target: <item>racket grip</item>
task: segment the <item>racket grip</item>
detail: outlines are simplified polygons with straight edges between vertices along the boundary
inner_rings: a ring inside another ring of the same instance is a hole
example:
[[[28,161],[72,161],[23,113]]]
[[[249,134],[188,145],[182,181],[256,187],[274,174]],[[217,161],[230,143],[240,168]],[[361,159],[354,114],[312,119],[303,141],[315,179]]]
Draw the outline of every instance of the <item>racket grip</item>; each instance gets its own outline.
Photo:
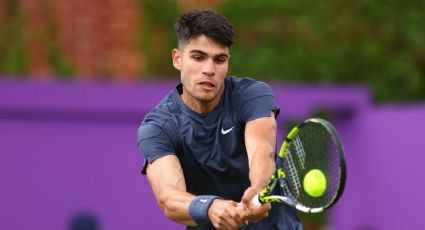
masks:
[[[256,206],[261,206],[262,205],[259,199],[259,195],[257,194],[252,198],[251,202]]]

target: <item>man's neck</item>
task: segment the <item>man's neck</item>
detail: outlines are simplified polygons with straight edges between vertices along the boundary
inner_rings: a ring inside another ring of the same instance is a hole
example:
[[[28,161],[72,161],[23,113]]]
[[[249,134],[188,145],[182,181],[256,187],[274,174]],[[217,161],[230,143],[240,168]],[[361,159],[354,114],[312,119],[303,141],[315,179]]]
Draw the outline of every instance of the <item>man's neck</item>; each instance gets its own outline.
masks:
[[[221,93],[213,100],[209,102],[204,102],[197,100],[192,97],[187,93],[183,93],[180,95],[183,102],[191,109],[196,112],[200,114],[207,114],[213,111],[217,106],[220,100],[222,93]]]

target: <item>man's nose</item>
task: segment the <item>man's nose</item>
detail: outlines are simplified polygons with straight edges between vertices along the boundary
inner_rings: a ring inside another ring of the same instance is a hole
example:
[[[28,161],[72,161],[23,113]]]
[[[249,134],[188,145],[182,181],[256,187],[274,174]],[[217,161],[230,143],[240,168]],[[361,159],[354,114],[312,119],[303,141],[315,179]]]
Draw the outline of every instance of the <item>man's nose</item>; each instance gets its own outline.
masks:
[[[214,60],[207,60],[204,65],[203,68],[202,73],[208,76],[214,76],[215,74],[215,65],[213,61]]]

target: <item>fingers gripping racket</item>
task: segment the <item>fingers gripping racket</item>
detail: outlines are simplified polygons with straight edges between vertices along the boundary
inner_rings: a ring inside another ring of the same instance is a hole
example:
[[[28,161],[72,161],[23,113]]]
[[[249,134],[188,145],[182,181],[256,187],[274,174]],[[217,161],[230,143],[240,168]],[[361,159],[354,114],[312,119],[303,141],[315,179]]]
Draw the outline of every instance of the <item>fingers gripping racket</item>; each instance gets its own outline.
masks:
[[[342,145],[336,130],[332,124],[323,119],[317,118],[313,118],[305,121],[292,129],[287,136],[281,147],[276,164],[276,170],[269,183],[258,195],[254,197],[253,202],[263,204],[269,202],[285,203],[295,207],[302,212],[311,213],[315,213],[320,212],[333,206],[338,200],[342,194],[344,189],[346,174],[346,170],[343,146]],[[283,191],[282,196],[271,195],[271,193],[278,183]]]

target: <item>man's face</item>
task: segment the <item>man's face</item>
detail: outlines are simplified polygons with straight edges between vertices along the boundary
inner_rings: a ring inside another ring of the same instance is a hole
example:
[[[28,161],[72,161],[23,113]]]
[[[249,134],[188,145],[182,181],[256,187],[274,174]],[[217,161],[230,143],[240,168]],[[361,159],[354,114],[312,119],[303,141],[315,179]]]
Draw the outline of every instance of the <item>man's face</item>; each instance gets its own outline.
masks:
[[[224,79],[227,73],[229,56],[229,48],[223,45],[217,43],[202,34],[200,36],[191,40],[184,46],[178,50],[174,49],[172,54],[173,58],[173,64],[176,69],[180,70],[181,74],[181,81],[183,85],[183,97],[185,102],[190,106],[194,103],[197,104],[210,104],[217,105],[224,88]]]

